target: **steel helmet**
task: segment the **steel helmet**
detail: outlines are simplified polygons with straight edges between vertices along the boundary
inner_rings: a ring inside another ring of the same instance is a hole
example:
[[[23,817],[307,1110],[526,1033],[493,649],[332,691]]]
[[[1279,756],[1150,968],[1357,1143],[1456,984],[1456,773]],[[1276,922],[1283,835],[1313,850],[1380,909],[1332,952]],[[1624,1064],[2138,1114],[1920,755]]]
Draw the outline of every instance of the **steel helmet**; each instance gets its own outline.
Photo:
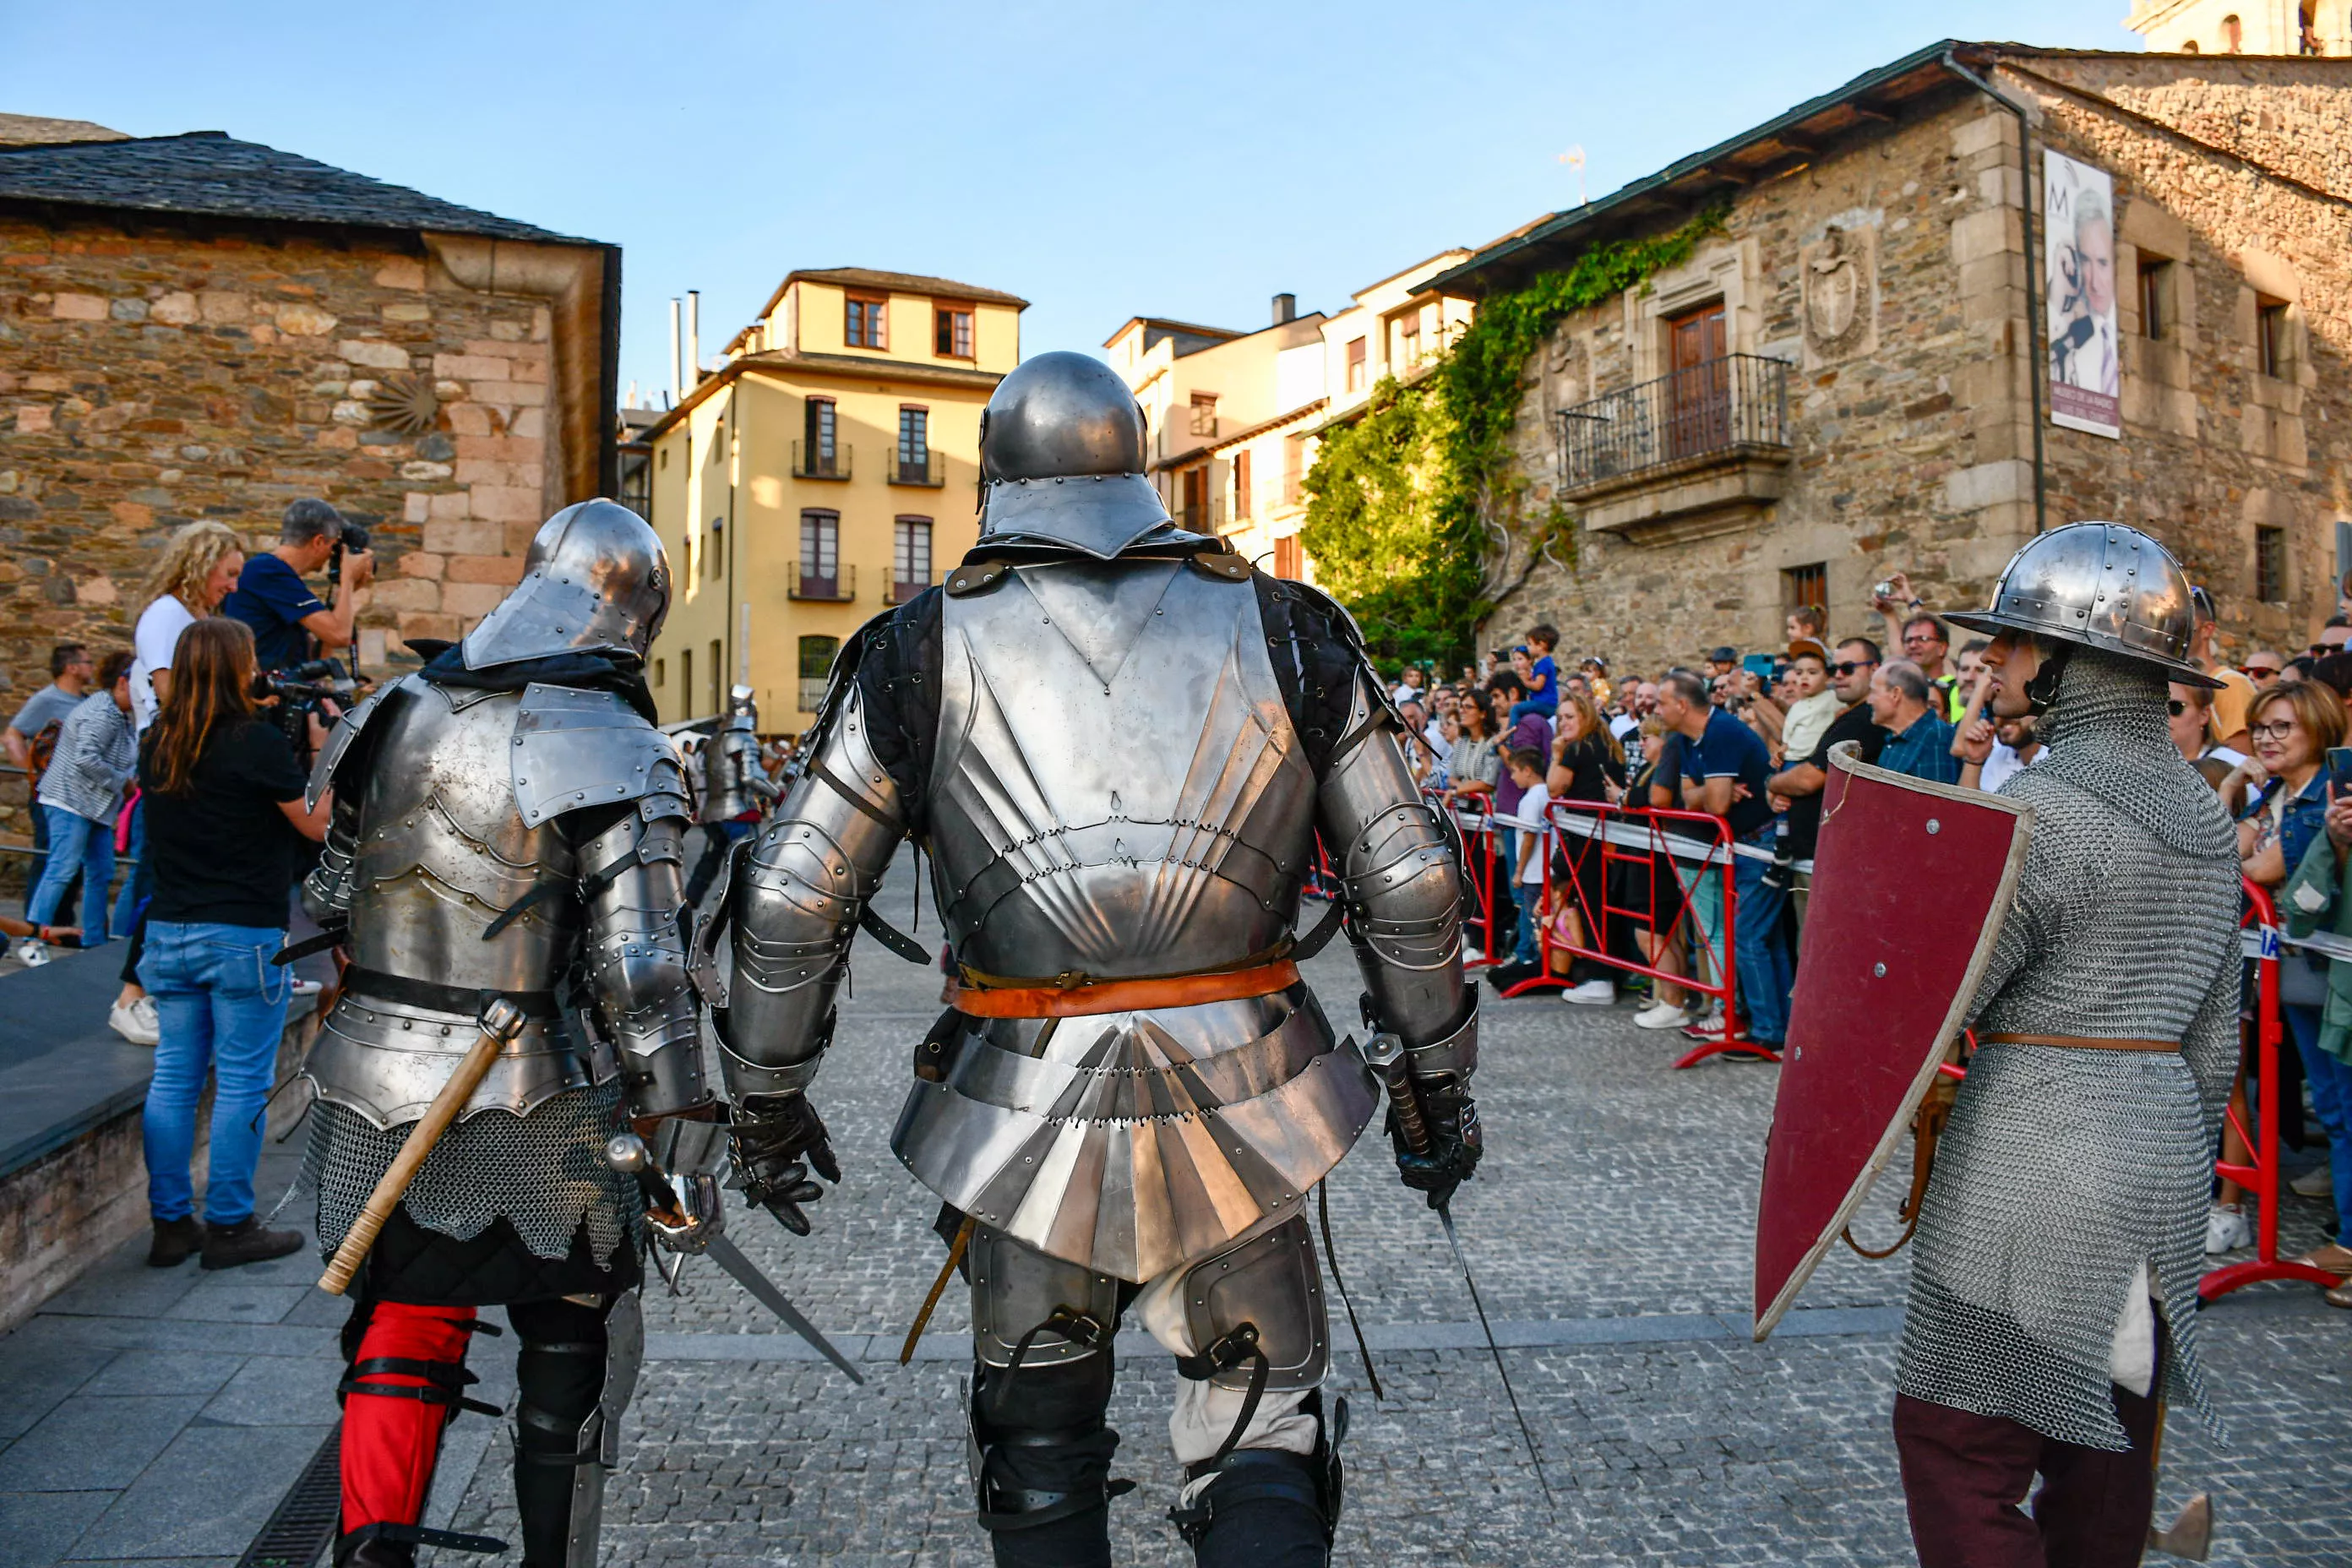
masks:
[[[2061,527],[2030,540],[2009,562],[1996,584],[1991,606],[1982,611],[1949,613],[1943,619],[1991,636],[2009,631],[2044,636],[2158,667],[2169,679],[2213,689],[2222,684],[2196,664],[2190,651],[2198,617],[2189,578],[2176,559],[2154,537],[2125,524],[2084,521]]]
[[[612,500],[597,499],[563,508],[540,527],[527,552],[523,579],[462,641],[466,668],[478,669],[572,651],[599,650],[644,658],[667,611],[671,579],[664,546],[656,531],[634,511]]]
[[[980,451],[984,489],[981,539],[1017,538],[1067,544],[1104,559],[1114,557],[1142,535],[1170,523],[1169,514],[1148,477],[1148,434],[1145,415],[1130,391],[1108,365],[1086,354],[1055,351],[1029,359],[1002,379],[982,415]]]

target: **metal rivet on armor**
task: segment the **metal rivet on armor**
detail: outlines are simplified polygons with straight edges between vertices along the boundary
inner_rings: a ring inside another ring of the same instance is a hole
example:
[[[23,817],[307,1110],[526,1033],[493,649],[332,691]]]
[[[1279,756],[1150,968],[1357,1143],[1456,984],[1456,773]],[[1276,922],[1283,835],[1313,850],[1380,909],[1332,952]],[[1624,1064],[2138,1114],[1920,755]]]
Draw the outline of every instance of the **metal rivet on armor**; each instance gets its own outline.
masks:
[[[1926,824],[1926,831],[1931,836],[1938,834],[1940,830],[1940,823],[1938,819],[1929,818]]]
[[[1886,973],[1886,965],[1881,962],[1874,964],[1874,975],[1877,977],[1884,977]]]

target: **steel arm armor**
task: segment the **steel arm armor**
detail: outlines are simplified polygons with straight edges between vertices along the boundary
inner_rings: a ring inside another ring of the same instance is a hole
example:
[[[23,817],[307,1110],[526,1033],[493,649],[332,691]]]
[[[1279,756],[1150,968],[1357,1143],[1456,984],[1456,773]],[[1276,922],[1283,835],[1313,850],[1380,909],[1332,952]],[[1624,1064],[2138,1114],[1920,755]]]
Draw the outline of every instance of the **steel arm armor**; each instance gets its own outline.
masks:
[[[1466,992],[1461,967],[1461,870],[1454,837],[1418,793],[1392,730],[1397,721],[1367,669],[1358,670],[1345,734],[1319,787],[1319,829],[1342,888],[1349,930],[1375,1026],[1402,1037],[1416,1079],[1468,1079],[1476,1063],[1475,997]]]
[[[858,922],[905,831],[904,806],[897,785],[872,749],[865,704],[853,670],[845,664],[807,761],[732,881],[734,971],[720,1042],[723,1071],[730,1098],[804,1090],[833,1031],[835,995]]]
[[[689,973],[689,946],[683,892],[682,838],[689,820],[682,795],[651,794],[579,844],[583,897],[590,922],[583,957],[589,985],[606,1031],[619,1051],[629,1113],[637,1117],[664,1116],[697,1109],[710,1100],[700,1065],[698,995]]]
[[[304,909],[323,930],[348,925],[355,887],[354,881],[360,827],[360,800],[355,796],[336,796],[320,860],[304,879],[301,891]]]

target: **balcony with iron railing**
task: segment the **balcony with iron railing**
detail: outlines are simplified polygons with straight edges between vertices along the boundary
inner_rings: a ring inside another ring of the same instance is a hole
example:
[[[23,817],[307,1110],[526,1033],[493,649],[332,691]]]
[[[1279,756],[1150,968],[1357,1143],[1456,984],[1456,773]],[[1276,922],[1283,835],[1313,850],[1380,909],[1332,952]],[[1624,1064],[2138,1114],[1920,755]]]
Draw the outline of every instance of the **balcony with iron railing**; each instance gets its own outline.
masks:
[[[796,439],[792,445],[792,473],[794,478],[820,479],[848,479],[851,476],[852,447],[846,443],[810,443]]]
[[[791,561],[788,581],[788,596],[791,600],[845,603],[855,599],[855,565],[836,563],[824,570],[814,570],[800,561]]]
[[[885,604],[892,605],[906,604],[930,587],[936,585],[940,580],[937,572],[919,576],[901,576],[894,570],[892,576],[885,584]]]
[[[890,455],[887,482],[893,485],[940,488],[945,483],[944,464],[939,453],[927,448],[911,456],[902,449],[894,448]]]
[[[1672,522],[1679,534],[1750,521],[1780,495],[1792,452],[1788,411],[1788,362],[1753,354],[1734,354],[1697,363],[1559,412],[1559,499],[1580,509],[1587,529],[1629,534]]]

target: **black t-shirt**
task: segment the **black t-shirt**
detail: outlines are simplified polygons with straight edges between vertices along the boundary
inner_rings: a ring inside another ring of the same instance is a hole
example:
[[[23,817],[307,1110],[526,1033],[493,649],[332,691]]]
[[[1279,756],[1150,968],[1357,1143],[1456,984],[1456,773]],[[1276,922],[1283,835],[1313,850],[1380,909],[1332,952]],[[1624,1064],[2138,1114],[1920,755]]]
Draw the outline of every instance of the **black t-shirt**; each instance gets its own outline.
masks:
[[[155,873],[149,918],[164,921],[216,923],[283,930],[302,837],[283,814],[280,804],[302,797],[307,783],[283,734],[266,721],[249,720],[210,737],[184,790],[166,795],[152,788],[152,742],[142,751],[141,781],[145,801],[148,850]]]
[[[1566,790],[1555,794],[1555,798],[1585,801],[1606,801],[1606,783],[1622,781],[1623,766],[1611,757],[1605,742],[1597,736],[1584,736],[1562,748],[1554,764],[1568,771],[1571,778]]]
[[[1860,761],[1876,763],[1887,733],[1873,721],[1867,702],[1857,703],[1844,710],[1832,721],[1813,753],[1801,760],[1828,773],[1830,748],[1847,741],[1858,742]],[[1790,851],[1796,859],[1807,859],[1813,856],[1822,806],[1822,792],[1791,798],[1787,816]]]

